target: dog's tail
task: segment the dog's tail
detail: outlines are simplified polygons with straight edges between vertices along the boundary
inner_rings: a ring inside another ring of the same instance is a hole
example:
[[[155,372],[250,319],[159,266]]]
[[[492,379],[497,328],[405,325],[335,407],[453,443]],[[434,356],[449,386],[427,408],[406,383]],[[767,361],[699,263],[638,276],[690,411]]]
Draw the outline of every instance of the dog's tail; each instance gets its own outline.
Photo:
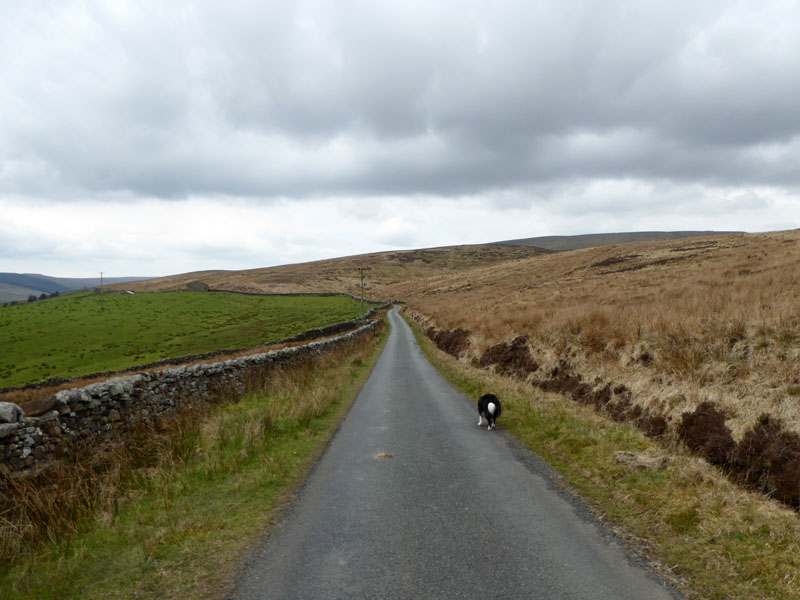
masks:
[[[490,417],[494,419],[498,418],[502,411],[501,404],[498,398],[493,394],[485,394],[479,399],[478,406],[479,412],[485,411],[487,418]]]

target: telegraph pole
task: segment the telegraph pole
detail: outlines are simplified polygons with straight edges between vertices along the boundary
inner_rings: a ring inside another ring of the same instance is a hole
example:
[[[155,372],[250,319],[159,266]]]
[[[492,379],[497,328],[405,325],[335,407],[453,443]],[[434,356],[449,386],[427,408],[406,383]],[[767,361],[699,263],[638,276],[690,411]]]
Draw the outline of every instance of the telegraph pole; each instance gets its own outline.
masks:
[[[358,270],[360,274],[360,286],[361,294],[360,298],[361,306],[361,317],[363,320],[364,316],[364,271],[368,269],[368,267],[359,267]]]

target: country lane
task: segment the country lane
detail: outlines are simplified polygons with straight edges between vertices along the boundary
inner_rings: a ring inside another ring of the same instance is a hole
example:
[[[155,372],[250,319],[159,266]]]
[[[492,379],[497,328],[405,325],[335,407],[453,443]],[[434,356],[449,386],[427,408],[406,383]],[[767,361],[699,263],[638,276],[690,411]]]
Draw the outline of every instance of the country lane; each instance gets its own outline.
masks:
[[[279,599],[410,598],[428,599],[511,598],[590,600],[664,600],[682,597],[647,569],[577,503],[557,490],[543,465],[502,430],[502,417],[498,420],[499,430],[478,429],[476,407],[446,382],[423,356],[410,329],[394,309],[390,312],[391,336],[371,375],[328,448],[277,527],[250,558],[231,600]]]

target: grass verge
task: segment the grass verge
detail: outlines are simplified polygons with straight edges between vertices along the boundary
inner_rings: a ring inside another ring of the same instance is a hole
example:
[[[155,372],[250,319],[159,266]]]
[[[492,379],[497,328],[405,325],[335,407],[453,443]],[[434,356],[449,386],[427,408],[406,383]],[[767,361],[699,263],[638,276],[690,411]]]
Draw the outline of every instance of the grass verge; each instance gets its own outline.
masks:
[[[502,399],[504,410],[500,424],[563,475],[566,482],[586,500],[598,516],[652,560],[655,567],[681,585],[687,597],[720,600],[797,600],[800,587],[800,521],[797,514],[758,494],[743,491],[727,480],[720,471],[677,447],[668,449],[649,439],[631,424],[618,424],[596,414],[592,409],[573,404],[560,395],[543,393],[526,384],[466,365],[439,350],[412,320],[408,320],[426,356],[455,387],[473,399],[490,390]],[[672,464],[660,471],[637,470],[615,463],[615,450],[670,457]]]
[[[57,541],[35,543],[0,567],[0,598],[30,599],[149,598],[218,598],[230,588],[243,559],[274,522],[325,447],[372,369],[388,334],[385,329],[337,353],[314,359],[300,366],[276,371],[259,391],[237,402],[218,406],[204,415],[184,415],[131,450],[138,461],[126,476],[98,477],[91,485],[96,497],[74,522],[72,532],[53,536]]]

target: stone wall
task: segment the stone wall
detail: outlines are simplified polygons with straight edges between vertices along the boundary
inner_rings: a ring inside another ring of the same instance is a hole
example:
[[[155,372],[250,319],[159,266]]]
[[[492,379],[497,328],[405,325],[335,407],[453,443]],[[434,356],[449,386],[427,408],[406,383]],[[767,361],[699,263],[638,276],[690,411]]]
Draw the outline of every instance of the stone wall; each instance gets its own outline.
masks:
[[[119,441],[126,431],[138,423],[150,424],[183,408],[209,403],[224,397],[237,397],[247,392],[255,381],[263,381],[271,368],[296,362],[309,357],[332,351],[376,329],[382,321],[371,321],[348,333],[326,340],[210,364],[202,364],[158,371],[143,372],[57,393],[38,404],[37,416],[26,415],[16,404],[0,402],[0,477],[23,477],[41,472],[58,460],[69,456],[79,449],[97,447],[113,441]]]
[[[222,360],[224,356],[238,354],[250,350],[250,348],[235,348],[231,349],[218,350],[206,353],[172,357],[136,366],[119,371],[113,371],[93,373],[71,378],[53,377],[41,382],[20,386],[0,388],[0,394],[8,392],[25,390],[56,386],[68,383],[78,382],[82,380],[121,375],[136,371],[143,371],[170,365],[179,365],[195,361],[217,359]],[[364,324],[364,320],[357,318],[351,320],[309,330],[288,338],[265,342],[265,345],[292,343],[311,340],[317,338],[335,335],[359,327]],[[391,302],[378,306],[374,306],[365,314],[365,319],[371,319],[376,312],[391,307]],[[328,294],[332,296],[343,294]]]

